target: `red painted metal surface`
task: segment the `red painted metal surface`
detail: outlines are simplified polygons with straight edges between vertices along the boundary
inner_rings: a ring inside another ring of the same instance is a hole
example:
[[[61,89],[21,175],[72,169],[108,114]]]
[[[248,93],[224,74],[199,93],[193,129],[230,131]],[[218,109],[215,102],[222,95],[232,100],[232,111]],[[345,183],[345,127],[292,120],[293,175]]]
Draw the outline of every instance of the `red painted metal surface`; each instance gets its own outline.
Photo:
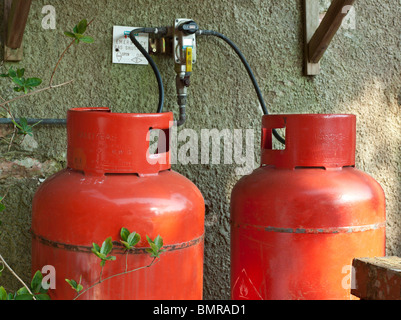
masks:
[[[233,189],[231,203],[231,295],[233,299],[270,299],[277,300],[298,299],[321,300],[354,298],[350,295],[351,265],[354,257],[385,256],[385,198],[382,188],[373,178],[355,168],[356,117],[351,115],[274,115],[263,117],[262,152],[262,166],[251,174],[242,178]],[[286,150],[272,150],[272,128],[286,128]]]
[[[32,271],[41,270],[44,265],[53,265],[56,271],[56,289],[48,291],[52,299],[73,299],[75,294],[66,282],[65,278],[78,280],[82,274],[82,283],[85,289],[98,281],[101,269],[98,258],[90,251],[93,242],[100,245],[108,236],[117,241],[122,226],[143,236],[135,251],[128,255],[127,264],[129,270],[149,265],[153,259],[145,250],[148,246],[145,235],[153,239],[159,234],[163,239],[165,251],[151,267],[113,278],[98,285],[83,295],[82,299],[202,299],[203,276],[204,220],[204,203],[202,195],[195,185],[186,178],[170,169],[170,150],[160,137],[157,154],[149,154],[149,129],[158,129],[168,133],[173,121],[172,113],[154,114],[113,114],[106,108],[92,109],[71,109],[68,113],[68,167],[45,181],[38,190],[33,200],[32,234]],[[118,257],[116,261],[107,262],[103,272],[103,278],[126,271],[126,257],[121,245],[115,242],[112,254]]]

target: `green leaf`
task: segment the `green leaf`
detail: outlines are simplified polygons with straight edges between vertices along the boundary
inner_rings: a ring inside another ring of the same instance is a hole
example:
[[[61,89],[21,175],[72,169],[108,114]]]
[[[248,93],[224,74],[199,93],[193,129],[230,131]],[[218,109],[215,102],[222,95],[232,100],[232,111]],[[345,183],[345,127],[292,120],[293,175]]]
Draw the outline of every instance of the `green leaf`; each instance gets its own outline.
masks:
[[[32,126],[28,125],[28,122],[26,118],[22,118],[19,120],[19,124],[17,123],[12,119],[12,121],[17,128],[19,129],[18,134],[27,135],[33,136],[32,135],[33,130]]]
[[[11,120],[16,127],[22,130],[22,128],[18,123],[13,120],[15,119],[11,119]]]
[[[33,300],[33,296],[30,294],[23,294],[21,295],[17,295],[15,298],[15,300]]]
[[[24,90],[24,87],[14,87],[13,90],[17,92],[20,92]]]
[[[92,37],[88,36],[83,36],[85,37],[80,38],[80,42],[81,41],[85,43],[94,43],[94,39]]]
[[[7,78],[5,77],[9,77],[9,76],[8,72],[7,74],[2,73],[4,74],[0,74],[0,77]]]
[[[27,132],[21,134],[27,135],[33,137],[33,135],[31,131],[27,131]]]
[[[24,76],[25,70],[24,68],[20,68],[22,69],[17,69],[17,77],[22,78]]]
[[[26,86],[33,87],[39,86],[42,82],[43,81],[39,78],[28,78],[25,83]]]
[[[152,251],[156,253],[157,252],[159,248],[157,247],[155,243],[150,243],[151,249],[154,250]]]
[[[160,249],[163,245],[163,240],[160,236],[159,234],[155,239],[154,242],[158,249]]]
[[[77,288],[77,282],[74,280],[65,279],[65,280],[75,291]]]
[[[79,22],[79,23],[76,27],[76,31],[74,31],[75,33],[82,34],[86,31],[87,27],[88,24],[86,19],[84,19]]]
[[[99,252],[100,250],[100,248],[98,244],[94,243],[93,244],[93,249],[94,249]]]
[[[128,236],[130,235],[130,231],[126,228],[123,227],[120,232],[120,236],[122,240],[127,241]],[[1,198],[0,200],[1,202]]]
[[[79,40],[84,37],[84,35],[77,33],[73,36],[75,36],[75,38]]]
[[[152,257],[157,257],[155,258],[159,257],[159,255],[157,251],[156,252],[152,249],[151,248],[147,248],[146,251],[151,254],[149,255]]]
[[[1,204],[2,199],[0,199],[0,212],[4,211],[6,208],[4,204],[2,202]]]
[[[38,300],[51,300],[48,294],[43,293],[41,294],[35,295],[35,298]]]
[[[21,117],[19,122],[22,127],[22,128],[26,129],[28,126],[28,122],[26,118],[22,117]]]
[[[127,241],[130,246],[134,246],[139,242],[141,238],[139,234],[135,232],[132,233],[128,236]]]
[[[29,290],[28,292],[27,288],[23,287],[21,288],[17,291],[17,295],[29,294]]]
[[[41,123],[43,120],[41,120],[37,122],[31,126],[32,128]]]
[[[155,239],[156,240],[151,240],[147,235],[147,240],[150,246],[151,247],[145,250],[152,255],[150,256],[158,258],[160,254],[166,250],[161,250],[161,248],[163,245],[163,239],[162,239],[159,234]]]
[[[3,288],[5,287],[0,287],[0,301],[5,300],[7,300],[7,293],[5,289]]]
[[[78,293],[83,290],[83,286],[80,284],[79,283],[76,289],[77,294]]]
[[[111,236],[110,238],[109,236],[103,243],[101,248],[99,252],[105,255],[106,255],[110,253],[113,247],[112,240]]]
[[[114,256],[109,256],[107,257],[103,260],[110,261],[115,261],[116,259],[116,257]]]
[[[125,241],[121,240],[119,241],[124,245],[127,250],[130,250],[131,248],[131,246],[129,245],[130,244]]]
[[[32,279],[31,284],[31,289],[33,293],[39,293],[42,288],[42,284],[43,276],[41,272],[39,271],[37,271]]]
[[[75,38],[75,34],[71,32],[65,31],[64,34],[69,37],[74,38]]]
[[[97,251],[93,248],[90,250],[98,257],[103,260],[103,259],[107,258],[105,257],[107,256]]]
[[[9,73],[9,76],[13,78],[13,77],[17,77],[17,72],[11,67],[9,70],[8,75]]]
[[[24,86],[25,84],[25,79],[23,78],[16,77],[12,77],[12,81],[16,84],[20,86]]]

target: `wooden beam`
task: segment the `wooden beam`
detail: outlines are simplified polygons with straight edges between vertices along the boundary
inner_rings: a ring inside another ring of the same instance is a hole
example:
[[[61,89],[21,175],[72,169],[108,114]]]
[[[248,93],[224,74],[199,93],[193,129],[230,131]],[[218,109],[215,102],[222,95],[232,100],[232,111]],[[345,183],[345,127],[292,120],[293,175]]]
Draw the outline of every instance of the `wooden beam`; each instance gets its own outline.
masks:
[[[13,0],[11,6],[8,16],[7,27],[7,31],[6,36],[7,34],[6,43],[7,47],[14,49],[20,48],[22,41],[27,21],[32,1],[33,0]],[[6,0],[7,3],[10,0]]]
[[[23,44],[22,42],[26,24],[32,0],[4,0],[4,40],[4,61],[21,61],[23,57]]]
[[[386,257],[364,258],[353,259],[353,272],[351,284],[351,294],[365,300],[401,300],[401,258],[394,256],[390,256]]]
[[[320,63],[311,63],[309,60],[309,47],[308,45],[311,39],[318,27],[320,22],[319,17],[319,1],[313,0],[304,0],[304,30],[305,34],[304,36],[305,44],[304,48],[305,48],[304,54],[305,58],[305,71],[306,75],[316,75],[320,73]]]
[[[308,59],[310,63],[318,63],[324,54],[334,36],[340,27],[343,20],[346,16],[351,8],[355,0],[333,0],[327,12],[319,26],[313,36],[309,42],[308,47]]]

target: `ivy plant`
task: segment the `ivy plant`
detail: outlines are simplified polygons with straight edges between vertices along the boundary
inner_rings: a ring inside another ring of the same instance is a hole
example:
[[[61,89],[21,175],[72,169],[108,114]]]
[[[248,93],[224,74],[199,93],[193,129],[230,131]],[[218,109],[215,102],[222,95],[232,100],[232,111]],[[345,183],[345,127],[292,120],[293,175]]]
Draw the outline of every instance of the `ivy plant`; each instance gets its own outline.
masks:
[[[141,239],[141,237],[138,233],[134,232],[131,233],[128,229],[124,228],[122,228],[120,233],[121,239],[120,241],[124,246],[126,250],[130,250],[133,249],[136,244],[138,244]]]
[[[14,70],[12,66],[8,71],[8,73],[6,73],[0,74],[0,77],[6,78],[10,78],[11,79],[13,83],[17,85],[18,86],[14,87],[14,91],[19,92],[23,92],[26,94],[30,91],[35,87],[39,86],[42,82],[43,81],[39,78],[34,77],[32,78],[24,78],[25,70],[24,68]]]
[[[101,260],[100,264],[103,268],[107,261],[112,261],[116,260],[116,256],[109,256],[109,254],[113,248],[112,239],[111,237],[108,237],[103,243],[101,247],[97,244],[93,242],[93,246],[91,250],[95,255],[101,259]]]
[[[81,285],[82,277],[81,275],[79,282],[78,283],[74,280],[66,279],[65,280],[78,295],[83,289],[83,286]]]
[[[29,289],[26,285],[14,293],[7,293],[4,287],[0,287],[0,300],[50,300],[48,293],[47,295],[48,290],[43,288],[42,284],[43,280],[43,276],[41,272],[37,271],[31,281],[30,287]]]
[[[65,35],[74,39],[75,39],[75,43],[77,44],[81,41],[85,43],[93,43],[94,41],[93,37],[88,36],[84,36],[84,34],[87,28],[88,24],[87,20],[85,19],[81,21],[74,27],[72,32],[66,31],[64,33]]]
[[[120,231],[120,242],[123,246],[126,252],[126,264],[125,271],[117,274],[112,275],[104,279],[102,277],[103,269],[107,261],[115,261],[117,257],[109,255],[113,248],[112,238],[108,237],[103,243],[101,247],[97,244],[93,242],[92,253],[100,259],[100,264],[101,268],[99,280],[85,289],[81,284],[82,276],[80,278],[79,282],[72,279],[65,279],[65,280],[77,294],[74,300],[75,300],[92,288],[101,283],[117,276],[120,276],[146,268],[151,267],[154,263],[156,259],[160,258],[160,254],[165,251],[163,248],[163,238],[159,235],[153,240],[146,236],[149,246],[146,250],[153,259],[148,265],[130,270],[128,270],[128,262],[127,264],[128,253],[141,241],[141,236],[136,232],[130,232],[127,228],[123,227]]]
[[[22,135],[27,136],[25,135],[33,136],[33,127],[39,124],[42,121],[39,121],[36,123],[32,125],[29,125],[27,119],[23,117],[19,120],[19,123],[17,123],[15,119],[12,119],[12,121],[18,130],[18,132],[17,133]]]
[[[22,117],[17,121],[14,116],[10,104],[25,97],[69,84],[74,81],[72,80],[56,85],[53,84],[53,79],[61,61],[70,47],[75,43],[83,42],[86,43],[94,43],[93,37],[83,35],[87,28],[93,21],[93,20],[88,23],[86,19],[83,19],[75,26],[72,33],[66,34],[69,38],[73,35],[74,40],[69,44],[61,54],[52,72],[48,86],[44,88],[38,89],[43,81],[37,77],[26,77],[26,72],[25,68],[17,68],[11,67],[2,73],[0,73],[0,78],[7,79],[14,85],[13,90],[19,93],[24,93],[9,100],[7,100],[0,95],[0,117],[9,117],[14,125],[14,132],[11,138],[7,143],[9,144],[9,151],[13,144],[14,134],[20,134],[25,138],[26,135],[32,136],[33,132],[33,127],[40,123],[29,125],[27,119]],[[0,300],[45,300],[49,299],[47,292],[42,286],[43,275],[40,271],[36,272],[31,281],[30,285],[25,284],[23,280],[14,272],[0,253],[0,275],[7,268],[15,278],[25,286],[14,293],[8,293],[4,287],[0,286]],[[70,285],[78,292],[83,289],[80,283],[71,280]],[[6,208],[4,202],[5,195],[0,195],[0,213],[3,213]],[[4,62],[0,62],[0,67],[4,67]],[[7,140],[4,138],[0,138],[2,140]]]
[[[1,73],[0,77],[8,79],[13,83],[15,92],[25,94],[7,101],[1,97],[0,108],[6,113],[1,116],[10,116],[14,126],[14,132],[24,136],[28,135],[33,136],[33,127],[41,122],[29,126],[27,119],[22,117],[17,121],[14,117],[10,108],[9,104],[23,97],[38,93],[71,83],[73,80],[56,85],[53,85],[53,79],[56,71],[65,54],[73,44],[86,43],[93,43],[94,39],[90,36],[84,35],[88,27],[93,20],[88,23],[86,19],[82,19],[73,29],[72,32],[66,31],[63,33],[68,37],[73,38],[72,42],[65,49],[61,54],[53,70],[48,87],[41,89],[33,90],[42,84],[42,79],[35,77],[25,77],[25,68],[18,68],[15,70],[12,66],[5,73]],[[91,250],[94,255],[100,259],[101,272],[100,272],[99,281],[84,289],[82,283],[82,275],[78,281],[72,279],[64,279],[68,284],[77,294],[74,300],[95,286],[114,277],[119,276],[152,266],[156,259],[160,258],[160,254],[166,250],[162,250],[163,244],[163,240],[159,234],[153,241],[146,235],[149,246],[146,250],[153,259],[149,264],[132,270],[128,270],[128,254],[141,240],[141,236],[136,232],[131,232],[126,228],[122,228],[120,232],[120,242],[126,252],[126,264],[125,271],[111,276],[102,280],[103,269],[108,261],[116,261],[116,256],[110,255],[113,248],[113,242],[111,236],[104,240],[101,247],[97,243],[93,243]],[[48,290],[43,288],[43,274],[38,270],[33,277],[29,286],[25,284],[9,266],[0,253],[0,275],[6,267],[24,286],[14,293],[7,293],[6,289],[0,286],[0,300],[49,300]],[[0,197],[0,214],[6,209],[3,202],[5,196]],[[11,146],[13,137],[8,145]]]
[[[0,95],[0,109],[5,112],[0,114],[1,117],[9,116],[14,124],[14,133],[9,143],[9,151],[13,142],[14,135],[16,132],[24,137],[27,135],[32,136],[33,127],[39,123],[39,122],[33,125],[28,125],[26,118],[21,118],[19,122],[15,120],[15,118],[9,104],[24,97],[68,84],[72,82],[73,80],[68,81],[57,85],[53,85],[53,80],[56,72],[65,54],[74,43],[78,44],[79,42],[89,43],[93,43],[94,41],[93,37],[84,35],[88,27],[93,21],[93,20],[88,23],[86,19],[82,19],[73,29],[73,32],[65,31],[65,35],[74,39],[65,49],[60,56],[55,66],[51,75],[49,84],[47,87],[36,90],[35,89],[42,84],[42,79],[35,77],[25,77],[25,68],[18,68],[15,70],[12,66],[5,73],[1,73],[0,77],[9,79],[14,85],[13,91],[25,93],[7,101],[2,97]]]
[[[148,242],[150,246],[151,247],[145,250],[149,253],[150,253],[151,257],[158,258],[159,258],[160,254],[166,250],[162,249],[163,245],[163,239],[162,239],[159,234],[154,240],[151,240],[147,235],[146,237]]]

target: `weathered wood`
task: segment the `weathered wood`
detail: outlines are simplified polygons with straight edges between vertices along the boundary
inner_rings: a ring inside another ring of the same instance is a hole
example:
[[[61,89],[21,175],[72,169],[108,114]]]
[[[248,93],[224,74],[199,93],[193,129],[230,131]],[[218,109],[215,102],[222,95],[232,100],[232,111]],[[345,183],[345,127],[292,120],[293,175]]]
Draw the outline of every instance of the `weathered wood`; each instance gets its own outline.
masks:
[[[21,61],[23,57],[23,43],[21,43],[19,48],[15,49],[13,49],[7,46],[8,28],[8,23],[12,6],[13,2],[13,0],[5,0],[4,3],[4,13],[3,17],[4,17],[3,21],[4,25],[4,61],[13,61],[11,62]]]
[[[316,75],[320,73],[320,63],[313,63],[309,62],[309,47],[308,45],[311,39],[318,27],[320,22],[319,19],[319,1],[313,0],[304,0],[304,13],[305,49],[304,55],[305,57],[305,71],[306,75]]]
[[[394,256],[387,257],[363,258],[353,259],[353,274],[351,286],[351,294],[365,300],[401,300],[401,258]]]
[[[21,61],[22,59],[23,53],[22,44],[20,48],[16,49],[12,49],[7,47],[7,46],[4,40],[4,61]],[[7,25],[10,9],[11,11],[12,0],[5,0],[4,3],[4,13],[3,17],[4,17],[3,21],[4,25],[4,39],[8,38],[7,37]]]
[[[8,48],[15,49],[20,48],[22,41],[28,17],[32,1],[33,0],[13,0],[11,6],[9,10],[7,22],[6,44]],[[7,3],[10,0],[6,0]],[[9,4],[6,6],[9,7]]]
[[[333,0],[327,12],[319,26],[313,36],[310,40],[308,46],[308,57],[310,63],[318,63],[324,54],[332,40],[334,36],[340,27],[344,18],[345,18],[353,4],[356,0]]]

